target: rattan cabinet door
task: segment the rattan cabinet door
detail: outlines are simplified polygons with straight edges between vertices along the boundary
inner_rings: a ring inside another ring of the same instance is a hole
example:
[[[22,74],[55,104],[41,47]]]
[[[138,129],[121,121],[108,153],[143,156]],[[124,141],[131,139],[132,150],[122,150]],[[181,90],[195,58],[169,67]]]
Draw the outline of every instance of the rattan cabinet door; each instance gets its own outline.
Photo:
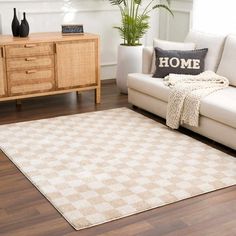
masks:
[[[96,40],[82,40],[80,41],[60,42],[56,44],[56,57],[57,69],[56,67],[57,75],[57,84],[58,88],[70,88],[86,86],[91,85],[95,85],[97,82],[97,49]]]
[[[3,56],[3,49],[4,48],[0,47],[0,97],[2,97],[6,95],[6,81],[5,77],[6,79],[5,74],[5,62]]]

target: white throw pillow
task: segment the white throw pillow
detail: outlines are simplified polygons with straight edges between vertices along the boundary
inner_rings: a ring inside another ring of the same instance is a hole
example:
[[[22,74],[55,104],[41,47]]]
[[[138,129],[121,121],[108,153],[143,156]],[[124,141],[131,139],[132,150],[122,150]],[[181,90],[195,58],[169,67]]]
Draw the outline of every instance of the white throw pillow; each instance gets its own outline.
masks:
[[[210,34],[201,32],[194,31],[190,31],[185,40],[185,42],[193,42],[196,44],[196,48],[198,49],[203,48],[208,48],[208,52],[206,56],[205,63],[205,70],[210,70],[216,72],[221,58],[225,40],[225,36],[219,35]]]
[[[195,43],[187,43],[175,42],[163,40],[155,39],[153,41],[153,46],[154,48],[157,47],[163,50],[194,50],[196,46]],[[152,75],[154,73],[156,69],[155,62],[155,54],[153,51],[153,57],[152,62],[151,71]]]
[[[229,79],[230,85],[236,86],[236,35],[229,35],[226,40],[225,46],[223,52],[222,58],[220,62],[219,67],[216,73],[227,78]]]

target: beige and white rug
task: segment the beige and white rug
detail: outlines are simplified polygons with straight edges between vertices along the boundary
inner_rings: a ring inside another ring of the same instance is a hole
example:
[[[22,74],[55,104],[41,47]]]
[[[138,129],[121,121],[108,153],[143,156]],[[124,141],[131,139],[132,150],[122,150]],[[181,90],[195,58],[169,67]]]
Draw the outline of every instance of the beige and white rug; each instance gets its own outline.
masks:
[[[78,230],[107,222],[191,197],[225,187],[236,184],[236,159],[176,131],[173,131],[154,121],[126,108],[109,110],[54,118],[0,126],[0,144],[2,149],[15,164],[58,210],[68,221],[73,226]]]

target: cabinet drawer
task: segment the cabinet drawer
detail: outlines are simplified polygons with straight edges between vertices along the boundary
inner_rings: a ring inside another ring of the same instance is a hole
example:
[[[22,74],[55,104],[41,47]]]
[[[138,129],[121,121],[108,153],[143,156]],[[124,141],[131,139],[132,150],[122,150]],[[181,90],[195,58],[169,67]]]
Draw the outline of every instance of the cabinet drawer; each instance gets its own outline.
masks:
[[[12,95],[20,95],[24,94],[37,93],[49,91],[53,90],[55,86],[54,77],[54,69],[50,69],[31,70],[8,72],[8,81],[10,93]]]
[[[7,70],[9,71],[16,70],[20,70],[24,69],[24,70],[40,68],[45,67],[54,67],[54,56],[40,56],[36,57],[28,57],[13,59],[14,58],[8,59],[7,60]]]
[[[6,46],[6,56],[7,58],[22,57],[28,57],[44,55],[52,55],[54,54],[54,50],[53,43],[37,43],[35,44],[30,44],[14,45]]]

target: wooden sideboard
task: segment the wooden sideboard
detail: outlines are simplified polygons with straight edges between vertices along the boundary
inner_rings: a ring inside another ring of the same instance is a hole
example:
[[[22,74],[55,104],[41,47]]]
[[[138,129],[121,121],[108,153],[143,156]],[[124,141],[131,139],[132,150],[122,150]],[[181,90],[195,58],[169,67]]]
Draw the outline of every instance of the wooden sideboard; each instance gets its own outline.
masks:
[[[39,33],[32,34],[27,38],[15,38],[11,36],[0,35],[0,101],[2,101],[49,95],[78,91],[95,90],[95,102],[100,104],[100,95],[101,91],[100,86],[100,44],[98,35],[88,34],[73,36],[62,36],[61,33]]]

